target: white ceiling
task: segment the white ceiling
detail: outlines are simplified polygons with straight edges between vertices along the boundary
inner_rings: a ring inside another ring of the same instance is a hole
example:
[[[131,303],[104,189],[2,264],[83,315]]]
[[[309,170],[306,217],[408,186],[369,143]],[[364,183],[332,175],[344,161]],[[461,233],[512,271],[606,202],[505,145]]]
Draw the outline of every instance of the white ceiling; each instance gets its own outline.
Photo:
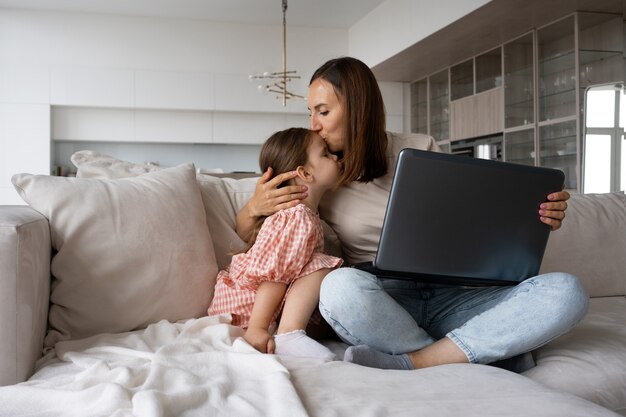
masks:
[[[0,8],[37,9],[76,12],[86,12],[142,16],[149,16],[204,19],[216,21],[235,22],[254,24],[282,24],[282,0],[0,0]],[[286,17],[288,25],[341,28],[347,29],[385,1],[383,0],[289,0]]]

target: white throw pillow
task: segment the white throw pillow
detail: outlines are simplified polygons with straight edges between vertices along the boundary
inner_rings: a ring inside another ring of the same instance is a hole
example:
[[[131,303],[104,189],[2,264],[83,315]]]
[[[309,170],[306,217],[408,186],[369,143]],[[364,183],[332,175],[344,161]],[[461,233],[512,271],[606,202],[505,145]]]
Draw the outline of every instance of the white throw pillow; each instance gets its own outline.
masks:
[[[159,166],[151,163],[138,164],[120,160],[105,154],[96,151],[88,150],[82,150],[74,153],[71,157],[72,163],[79,169],[76,176],[80,178],[99,178],[104,179],[123,178],[138,175],[163,169]]]
[[[214,252],[193,165],[187,164],[130,178],[106,179],[67,178],[25,174],[13,175],[12,182],[26,203],[49,219],[54,254],[51,265],[53,279],[51,288],[49,322],[50,330],[45,340],[45,347],[52,347],[57,341],[82,338],[102,333],[116,333],[139,329],[163,319],[171,321],[203,316],[212,298],[217,270]]]
[[[257,178],[234,179],[230,178],[218,178],[210,175],[198,174],[197,181],[200,188],[210,232],[212,237],[218,266],[222,269],[229,265],[233,254],[241,251],[246,245],[236,232],[236,215],[245,205],[252,196],[256,187]]]

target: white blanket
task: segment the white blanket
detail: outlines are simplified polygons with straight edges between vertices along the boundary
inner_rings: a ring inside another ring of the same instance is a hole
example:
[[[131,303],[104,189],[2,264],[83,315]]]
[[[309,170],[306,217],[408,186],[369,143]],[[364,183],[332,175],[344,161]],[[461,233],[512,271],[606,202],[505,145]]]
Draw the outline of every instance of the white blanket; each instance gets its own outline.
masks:
[[[229,325],[229,316],[216,316],[176,323],[161,321],[144,330],[120,334],[107,334],[81,340],[58,343],[42,369],[25,383],[0,388],[0,416],[143,416],[147,417],[168,416],[307,416],[306,412],[290,380],[289,372],[274,356],[261,354],[244,342],[241,329]]]
[[[363,367],[339,361],[329,362],[311,358],[283,358],[259,353],[242,340],[243,331],[229,324],[229,316],[199,318],[175,324],[163,321],[136,332],[103,335],[81,340],[58,343],[50,354],[40,362],[40,370],[25,383],[0,388],[0,417],[47,416],[130,416],[153,417],[197,416],[340,417],[405,417],[426,416],[449,417],[469,416],[492,417],[512,416],[519,417],[609,417],[617,414],[577,397],[556,391],[525,377],[490,366],[462,364],[440,366],[417,371],[388,371]],[[337,352],[344,345],[336,344]]]

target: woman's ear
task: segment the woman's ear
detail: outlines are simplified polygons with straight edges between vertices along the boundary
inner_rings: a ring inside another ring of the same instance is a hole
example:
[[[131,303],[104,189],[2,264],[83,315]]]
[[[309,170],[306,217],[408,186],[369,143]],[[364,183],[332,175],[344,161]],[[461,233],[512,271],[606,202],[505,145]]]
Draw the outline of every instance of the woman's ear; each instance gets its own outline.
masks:
[[[303,166],[298,166],[296,170],[297,173],[299,178],[303,181],[309,183],[313,181],[314,179],[313,175]]]

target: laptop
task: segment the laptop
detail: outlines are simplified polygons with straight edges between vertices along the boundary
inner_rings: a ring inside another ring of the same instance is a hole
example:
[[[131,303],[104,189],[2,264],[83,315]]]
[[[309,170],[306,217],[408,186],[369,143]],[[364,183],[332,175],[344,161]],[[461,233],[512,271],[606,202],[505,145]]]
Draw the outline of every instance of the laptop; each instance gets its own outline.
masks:
[[[373,262],[353,265],[381,277],[413,279],[432,283],[470,285],[513,285],[538,274],[551,228],[540,221],[538,211],[541,203],[547,201],[547,194],[564,189],[564,175],[562,171],[543,167],[536,167],[450,154],[430,152],[406,148],[399,153],[376,256]]]

